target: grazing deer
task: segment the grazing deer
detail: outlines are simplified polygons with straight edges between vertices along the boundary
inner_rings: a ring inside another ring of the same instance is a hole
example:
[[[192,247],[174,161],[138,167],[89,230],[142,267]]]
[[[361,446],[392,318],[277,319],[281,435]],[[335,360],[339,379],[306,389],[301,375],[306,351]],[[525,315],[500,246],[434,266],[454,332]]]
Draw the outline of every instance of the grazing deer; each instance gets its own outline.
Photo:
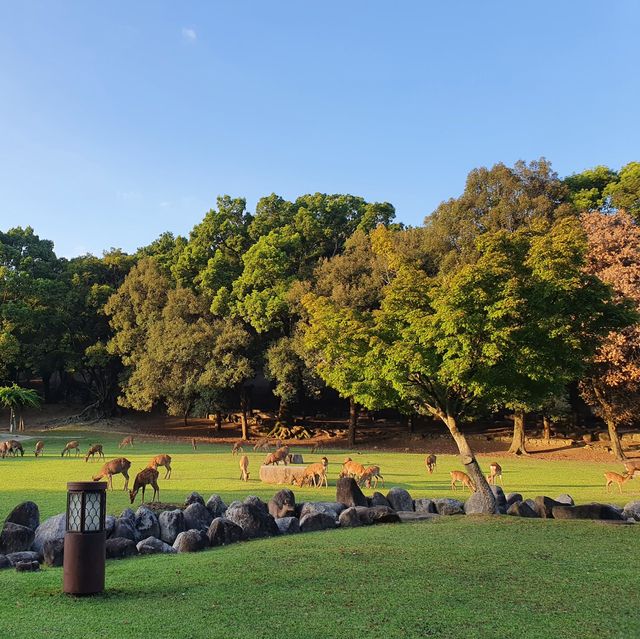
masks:
[[[10,447],[8,441],[2,441],[4,442],[0,442],[0,456],[4,459],[9,452],[10,452]]]
[[[319,451],[324,449],[324,443],[321,441],[316,441],[311,448],[311,453],[313,454]]]
[[[607,472],[604,474],[606,481],[606,486],[607,492],[610,492],[610,487],[612,483],[617,483],[619,488],[620,493],[622,493],[622,485],[633,478],[633,473],[623,475],[613,472]]]
[[[623,463],[627,473],[633,475],[637,472],[640,473],[640,459],[636,459],[632,460],[628,460]]]
[[[382,485],[384,488],[384,479],[380,472],[380,467],[375,465],[365,468],[364,473],[360,477],[358,482],[360,486],[366,483],[367,488],[371,488],[371,483],[373,479],[374,482],[374,489],[377,488],[378,480],[382,480]]]
[[[104,477],[107,478],[109,489],[113,490],[112,481],[113,475],[120,474],[124,475],[125,481],[123,490],[128,490],[129,475],[128,473],[131,463],[128,459],[122,457],[111,460],[103,465],[99,473],[92,477],[93,481],[98,481]]]
[[[243,481],[248,482],[249,478],[248,465],[249,467],[249,459],[247,455],[242,455],[239,462],[239,466],[241,470],[241,474],[240,479]]]
[[[430,475],[431,474],[432,474],[436,468],[437,460],[437,458],[435,454],[429,454],[425,459],[425,465]]]
[[[35,452],[35,457],[42,456],[44,447],[45,446],[45,442],[41,440],[40,440],[36,442],[35,447],[34,454]]]
[[[154,490],[152,499],[152,503],[156,498],[159,502],[159,488],[157,482],[159,473],[155,468],[147,467],[138,473],[134,481],[133,489],[129,491],[130,501],[133,505],[136,496],[140,488],[142,488],[142,503],[144,503],[145,491],[147,485],[151,485]]]
[[[16,456],[18,451],[19,451],[22,458],[24,455],[24,450],[22,445],[19,441],[15,440],[9,440],[8,442],[9,448],[8,452],[11,452],[14,457]]]
[[[93,444],[89,449],[84,459],[86,463],[90,456],[94,461],[96,453],[98,456],[98,458],[105,458],[103,451],[103,446],[100,444]]]
[[[273,464],[278,465],[281,460],[286,466],[287,464],[287,458],[289,454],[289,450],[288,446],[284,446],[279,448],[273,453],[271,453],[265,458],[264,465],[268,465]]]
[[[263,437],[257,441],[253,448],[254,452],[258,450],[259,449],[267,451],[271,450],[270,449],[269,439],[267,437]]]
[[[456,491],[457,487],[457,482],[461,482],[463,487],[463,492],[466,486],[471,492],[475,492],[476,488],[471,478],[465,473],[461,471],[450,471],[451,481],[451,488]]]
[[[64,448],[62,452],[61,456],[64,457],[65,453],[70,457],[71,450],[75,450],[76,454],[76,458],[80,454],[80,450],[79,441],[73,440],[67,443]]]
[[[355,462],[348,456],[343,463],[342,469],[339,475],[340,478],[345,477],[354,477],[357,481],[365,472],[365,468],[361,463]]]
[[[328,463],[328,459],[324,456],[320,462],[311,464],[306,467],[302,476],[298,481],[301,487],[308,483],[310,486],[312,482],[315,487],[321,487],[323,483],[328,487],[327,473]]]
[[[192,443],[192,447],[194,451],[197,450],[197,443],[196,438],[192,438],[191,443]]]
[[[243,440],[241,439],[237,441],[233,444],[232,451],[232,455],[241,454],[243,453],[243,448],[244,446],[248,446],[251,444],[247,440]]]
[[[492,462],[489,467],[490,471],[490,475],[487,475],[487,480],[490,485],[495,485],[498,477],[502,481],[502,469],[500,465],[496,462]]]
[[[151,468],[155,470],[160,466],[164,466],[166,471],[164,479],[169,479],[172,471],[171,467],[171,463],[172,457],[166,454],[160,454],[151,459],[148,464],[146,468]]]
[[[128,436],[121,440],[121,441],[118,446],[119,449],[124,448],[128,446],[133,447],[133,443],[134,437],[132,436]]]

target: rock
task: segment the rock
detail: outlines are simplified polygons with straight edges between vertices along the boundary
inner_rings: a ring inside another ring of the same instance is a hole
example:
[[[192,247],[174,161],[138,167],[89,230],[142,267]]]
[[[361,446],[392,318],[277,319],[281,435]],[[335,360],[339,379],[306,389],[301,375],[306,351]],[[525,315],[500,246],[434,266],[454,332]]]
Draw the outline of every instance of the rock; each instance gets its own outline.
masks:
[[[482,494],[478,491],[471,494],[464,505],[464,513],[468,515],[487,514],[495,514],[495,509],[488,509]]]
[[[382,493],[378,492],[374,492],[370,499],[370,506],[382,506],[391,507],[390,503]]]
[[[178,553],[191,552],[196,552],[204,549],[210,544],[206,533],[200,530],[191,529],[179,533],[174,542],[173,547]]]
[[[185,524],[183,512],[178,509],[161,512],[158,518],[160,529],[160,539],[166,543],[173,544],[178,534],[185,530]]]
[[[507,510],[507,515],[518,516],[522,517],[535,518],[539,517],[538,512],[532,508],[527,502],[522,501],[518,501],[510,505]]]
[[[414,500],[414,511],[418,513],[436,513],[437,511],[435,503],[432,499],[425,498],[422,498]]]
[[[223,517],[227,510],[227,506],[219,495],[215,494],[209,497],[206,504],[207,509],[209,510],[213,518]]]
[[[299,518],[301,519],[308,514],[317,513],[329,514],[333,516],[335,521],[337,520],[341,512],[346,508],[344,504],[336,502],[305,502],[300,509]]]
[[[207,535],[210,546],[220,546],[234,543],[244,540],[244,535],[243,530],[240,526],[228,519],[223,517],[216,517],[211,523],[207,531]]]
[[[368,511],[368,517],[372,524],[387,523],[396,523],[400,521],[400,518],[397,513],[392,508],[384,506],[375,506],[367,509]]]
[[[537,496],[534,501],[535,501],[535,508],[538,514],[542,518],[553,518],[552,510],[554,506],[559,506],[564,505],[548,497],[544,496]]]
[[[506,494],[506,505],[507,509],[514,503],[518,502],[523,501],[523,496],[519,493],[513,492],[509,492],[511,493]]]
[[[140,506],[135,513],[135,527],[138,539],[157,538],[160,536],[160,528],[158,518],[154,512],[144,506]]]
[[[197,529],[206,532],[213,519],[213,518],[209,510],[203,505],[199,503],[193,503],[186,508],[183,512],[186,530],[193,529]]]
[[[361,525],[371,525],[374,523],[371,508],[377,508],[375,507],[364,507],[356,506],[355,509],[359,519]],[[388,506],[382,506],[382,508],[388,509],[388,512],[395,512]]]
[[[119,519],[127,520],[131,521],[135,523],[135,512],[130,508],[126,508],[120,515]]]
[[[122,559],[136,554],[137,550],[135,542],[132,539],[123,537],[112,537],[106,540],[106,559]]]
[[[535,500],[531,499],[527,499],[522,503],[524,503],[532,509],[537,515],[537,506]]]
[[[249,503],[229,508],[226,513],[227,518],[242,528],[245,538],[249,539],[273,536],[279,534],[279,530],[274,518],[255,504]]]
[[[135,518],[135,514],[129,509],[125,513],[116,519],[110,538],[126,538],[136,543],[139,539],[139,534],[135,526],[136,521]],[[128,513],[132,513],[130,517]]]
[[[357,508],[355,507],[350,507],[343,511],[342,512],[339,517],[339,525],[342,527],[358,527],[363,525],[363,523],[360,519]]]
[[[552,516],[556,519],[588,519],[603,520],[622,521],[623,517],[613,508],[607,504],[591,503],[593,504],[587,504],[575,506],[567,505],[560,505],[552,507]]]
[[[560,504],[570,505],[571,506],[575,505],[575,503],[573,499],[570,495],[566,494],[562,494],[557,497],[555,501]]]
[[[13,509],[4,522],[9,522],[21,525],[31,529],[35,532],[40,524],[39,508],[33,501],[26,501],[21,503]]]
[[[337,479],[336,492],[336,502],[346,505],[345,507],[363,506],[365,507],[369,505],[365,496],[362,492],[354,478],[347,477]]]
[[[165,554],[175,554],[177,551],[170,545],[155,537],[151,536],[140,541],[136,546],[137,552],[140,554],[156,554],[160,553]]]
[[[184,505],[188,506],[194,503],[201,503],[204,507],[205,503],[203,497],[199,493],[194,491],[186,497]]]
[[[276,523],[278,527],[281,534],[293,534],[300,533],[301,531],[299,523],[299,519],[296,517],[284,517],[276,519]]]
[[[268,512],[276,519],[280,518],[291,517],[295,515],[295,495],[290,489],[282,489],[275,494],[268,502]]]
[[[61,513],[47,519],[37,528],[32,546],[33,550],[41,554],[43,551],[43,546],[46,541],[56,539],[64,539],[66,527],[66,513]]]
[[[391,507],[392,508],[397,511],[413,511],[413,500],[409,492],[404,489],[396,487],[392,487],[389,491],[386,497]]]
[[[28,562],[39,561],[40,556],[39,553],[32,551],[21,551],[7,554],[6,557],[13,567],[19,562]]]
[[[299,524],[301,532],[321,531],[319,530],[331,529],[336,527],[336,520],[331,514],[319,513],[310,513],[301,518]]]
[[[506,514],[507,507],[506,498],[502,487],[495,485],[489,485],[494,495],[496,503],[496,514]]]
[[[303,477],[305,469],[304,465],[289,465],[285,466],[281,465],[266,465],[262,464],[259,470],[259,478],[262,482],[272,484],[279,484],[289,486],[292,484],[294,479],[299,480]]]
[[[115,527],[116,517],[112,515],[106,515],[105,520],[105,526],[106,536],[109,537],[111,536]]]
[[[291,463],[294,464],[304,464],[304,462],[302,454],[293,454],[291,458]]]
[[[15,564],[16,572],[35,572],[40,570],[40,566],[38,561],[20,561]]]
[[[640,521],[640,501],[632,501],[627,503],[624,507],[623,512],[623,517],[626,519],[633,519],[636,521]]]
[[[250,495],[245,498],[242,503],[246,505],[248,504],[253,505],[262,510],[266,514],[270,513],[266,503],[256,496]]]
[[[11,562],[9,560],[6,556],[7,555],[0,555],[0,569],[8,568],[12,566]]]
[[[450,498],[439,498],[434,501],[437,513],[441,515],[449,515],[464,514],[464,504],[458,500]]]
[[[427,521],[431,522],[441,518],[442,516],[435,513],[422,512],[406,511],[398,511],[397,514],[401,522],[410,522]]]
[[[47,540],[43,546],[43,558],[45,565],[52,567],[58,567],[63,565],[64,547],[64,540],[59,539]]]
[[[34,530],[26,526],[10,522],[6,522],[0,534],[0,553],[7,554],[28,550],[32,547],[35,535]]]

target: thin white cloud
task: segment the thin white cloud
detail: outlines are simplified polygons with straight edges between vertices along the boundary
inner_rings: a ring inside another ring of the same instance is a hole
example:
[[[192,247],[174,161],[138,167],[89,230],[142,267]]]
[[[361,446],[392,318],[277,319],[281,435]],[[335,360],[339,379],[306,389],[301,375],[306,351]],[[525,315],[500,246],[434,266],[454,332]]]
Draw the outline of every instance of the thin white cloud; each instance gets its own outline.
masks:
[[[182,34],[183,39],[188,42],[195,42],[197,39],[197,34],[195,30],[191,28],[183,27],[181,32]]]

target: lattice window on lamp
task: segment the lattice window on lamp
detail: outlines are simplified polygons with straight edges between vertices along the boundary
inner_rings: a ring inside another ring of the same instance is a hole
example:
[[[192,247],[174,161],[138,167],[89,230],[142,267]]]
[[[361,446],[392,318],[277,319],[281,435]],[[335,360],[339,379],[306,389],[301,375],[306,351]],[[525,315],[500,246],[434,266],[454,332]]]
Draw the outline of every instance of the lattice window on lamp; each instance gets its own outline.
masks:
[[[82,493],[70,493],[69,496],[68,519],[67,524],[67,530],[72,531],[80,531],[81,529]]]

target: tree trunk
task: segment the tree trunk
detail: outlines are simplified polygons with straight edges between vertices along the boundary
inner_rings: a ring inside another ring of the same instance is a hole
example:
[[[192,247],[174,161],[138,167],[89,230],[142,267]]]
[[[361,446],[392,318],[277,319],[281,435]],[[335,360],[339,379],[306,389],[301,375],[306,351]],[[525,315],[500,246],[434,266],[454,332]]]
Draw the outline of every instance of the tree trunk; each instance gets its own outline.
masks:
[[[520,454],[525,455],[529,454],[526,449],[525,432],[525,413],[523,409],[519,409],[514,412],[514,424],[513,439],[508,452],[518,455]]]
[[[615,420],[611,419],[606,419],[612,450],[617,460],[621,461],[627,459],[623,451]]]
[[[349,414],[348,437],[348,444],[351,448],[355,445],[356,439],[356,430],[358,422],[358,414],[357,405],[354,399],[350,397],[349,402]]]
[[[11,433],[15,433],[16,431],[16,421],[15,412],[13,407],[11,407],[10,412],[10,419],[9,432]]]
[[[42,372],[41,374],[43,386],[44,402],[47,403],[51,403],[52,399],[51,394],[51,386],[50,382],[51,378],[51,372]]]
[[[413,434],[415,432],[415,428],[414,415],[410,414],[407,419],[407,427],[409,434]]]
[[[188,425],[188,411],[185,411],[183,417],[185,427],[186,426]]]
[[[241,415],[241,426],[242,432],[241,436],[243,440],[249,440],[248,429],[248,422],[249,400],[248,394],[246,389],[242,388],[240,393]]]
[[[289,407],[285,400],[281,398],[279,402],[278,415],[278,420],[284,424],[288,425],[289,421],[290,413]]]
[[[215,414],[216,431],[221,431],[222,429],[222,412],[220,411],[216,411]]]
[[[549,443],[551,438],[551,419],[547,416],[543,414],[543,436],[546,442]]]

